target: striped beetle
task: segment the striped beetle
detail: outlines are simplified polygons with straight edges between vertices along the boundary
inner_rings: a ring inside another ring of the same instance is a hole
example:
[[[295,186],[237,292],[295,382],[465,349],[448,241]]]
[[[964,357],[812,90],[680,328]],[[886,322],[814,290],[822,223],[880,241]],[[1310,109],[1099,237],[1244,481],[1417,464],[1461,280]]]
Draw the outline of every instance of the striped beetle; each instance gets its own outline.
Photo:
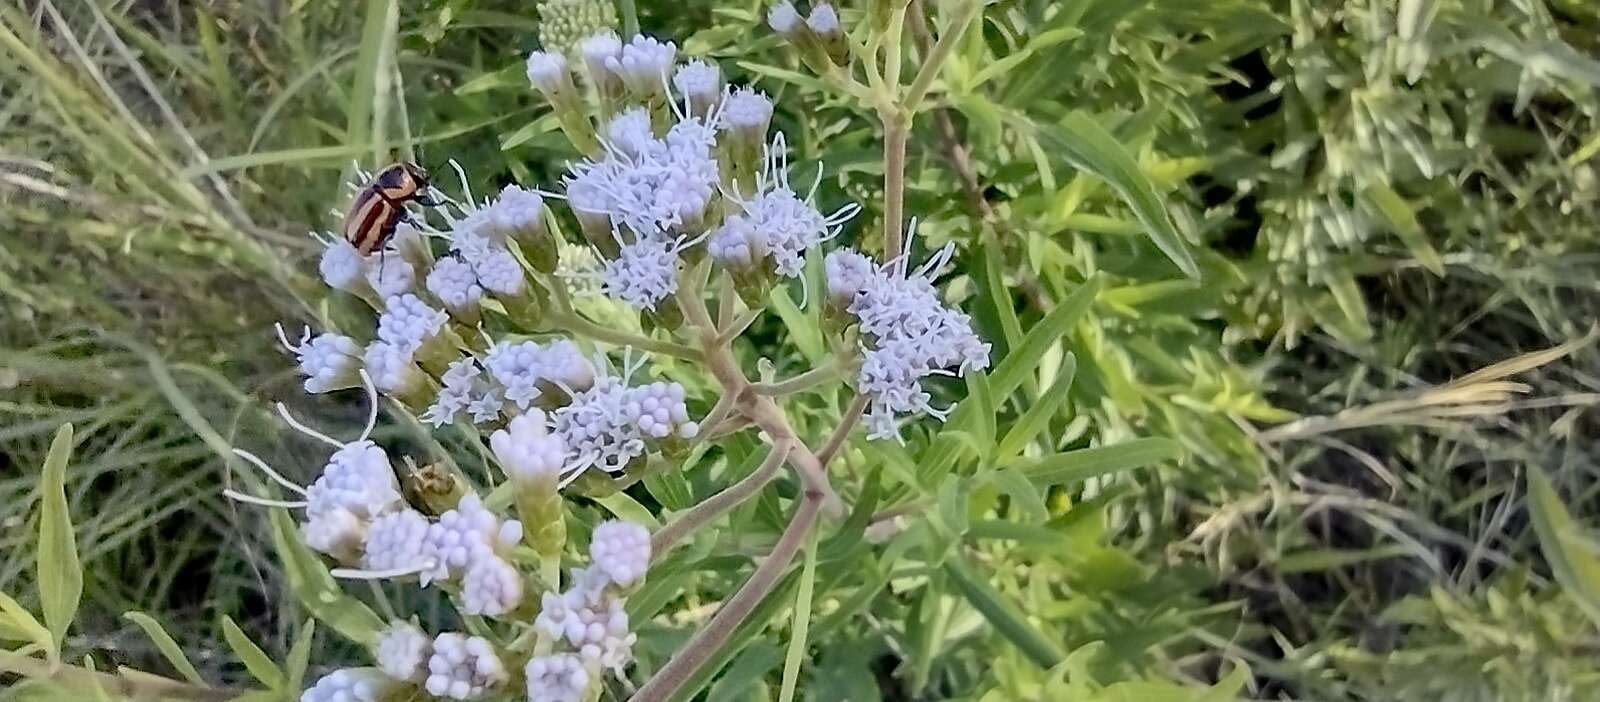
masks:
[[[409,215],[403,206],[410,201],[425,206],[433,206],[438,204],[427,196],[429,185],[427,173],[419,166],[409,163],[395,163],[378,172],[367,185],[357,192],[343,223],[343,232],[346,239],[363,257],[381,249],[394,233],[398,223],[409,220]]]

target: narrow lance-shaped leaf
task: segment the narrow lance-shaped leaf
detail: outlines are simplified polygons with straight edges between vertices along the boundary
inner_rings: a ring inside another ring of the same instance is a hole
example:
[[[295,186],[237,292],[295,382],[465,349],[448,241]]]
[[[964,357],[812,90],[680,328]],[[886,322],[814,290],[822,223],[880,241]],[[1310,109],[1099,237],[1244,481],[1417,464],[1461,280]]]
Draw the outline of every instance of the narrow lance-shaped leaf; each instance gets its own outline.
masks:
[[[1013,117],[1012,121],[1025,131],[1036,131],[1043,141],[1059,150],[1071,165],[1101,177],[1122,197],[1155,245],[1182,271],[1190,277],[1200,278],[1200,271],[1188,244],[1179,232],[1150,179],[1142,171],[1131,153],[1109,132],[1088,116],[1080,113],[1070,113],[1059,124],[1039,124],[1020,116]]]
[[[126,612],[123,617],[140,627],[152,641],[165,659],[188,681],[197,685],[204,685],[204,680],[177,643],[156,619],[140,612]]]
[[[267,687],[276,690],[282,688],[286,681],[284,673],[270,657],[229,617],[224,615],[221,623],[224,637],[236,657],[242,662],[253,677]]]
[[[285,509],[273,509],[270,514],[273,540],[291,588],[305,607],[318,619],[326,623],[347,639],[366,646],[374,643],[384,623],[371,609],[359,601],[343,593],[318,555],[305,546],[301,540],[293,520]]]
[[[1058,643],[1048,638],[1029,622],[1015,605],[1009,601],[984,578],[975,575],[963,557],[956,557],[945,561],[944,570],[956,588],[979,613],[983,615],[997,631],[1016,646],[1042,669],[1050,670],[1067,656]]]
[[[1141,438],[1113,445],[1074,450],[1016,464],[1017,468],[1037,485],[1046,486],[1071,483],[1141,467],[1165,460],[1172,460],[1182,456],[1182,447],[1178,442],[1163,438]]]
[[[40,521],[36,560],[39,595],[45,622],[59,651],[67,630],[74,618],[81,598],[83,577],[65,492],[65,471],[70,457],[73,439],[73,426],[68,424],[60,428],[53,439],[42,472]]]
[[[1579,531],[1580,527],[1563,505],[1546,475],[1537,466],[1528,466],[1529,511],[1543,552],[1552,572],[1564,590],[1596,624],[1600,626],[1600,559],[1587,549]]]

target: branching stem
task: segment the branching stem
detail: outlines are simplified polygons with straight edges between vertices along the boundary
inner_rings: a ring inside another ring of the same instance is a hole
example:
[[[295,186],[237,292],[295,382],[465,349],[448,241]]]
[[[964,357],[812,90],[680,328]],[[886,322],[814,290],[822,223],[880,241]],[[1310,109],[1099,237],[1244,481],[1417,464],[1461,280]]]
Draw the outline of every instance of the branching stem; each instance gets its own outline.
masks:
[[[774,478],[782,467],[791,449],[791,444],[780,443],[774,445],[764,460],[751,474],[681,514],[654,534],[651,539],[651,555],[653,560],[660,560],[698,529],[728,513],[756,494]]]
[[[775,397],[780,397],[806,391],[835,380],[839,377],[841,365],[837,359],[833,359],[822,365],[787,379],[770,383],[756,383],[751,386],[752,390],[758,394]]]
[[[560,311],[551,311],[545,315],[545,319],[552,325],[581,336],[615,345],[632,347],[636,349],[658,353],[690,361],[698,361],[703,359],[703,354],[699,350],[674,342],[646,337],[601,326],[572,313]]]

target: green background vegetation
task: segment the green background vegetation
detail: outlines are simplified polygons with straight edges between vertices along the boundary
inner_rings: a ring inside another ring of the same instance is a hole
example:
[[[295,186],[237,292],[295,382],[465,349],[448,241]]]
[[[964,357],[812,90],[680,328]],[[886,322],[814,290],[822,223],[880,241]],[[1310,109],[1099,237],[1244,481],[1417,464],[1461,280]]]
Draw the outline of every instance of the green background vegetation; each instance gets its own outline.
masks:
[[[1247,666],[1237,697],[1339,700],[1554,700],[1600,695],[1600,561],[1582,526],[1600,524],[1593,405],[1600,400],[1600,352],[1584,342],[1600,310],[1600,119],[1600,6],[1581,0],[1212,0],[1181,2],[999,0],[960,44],[910,139],[906,211],[922,220],[921,246],[959,245],[949,287],[1003,356],[1046,327],[1041,367],[1007,392],[967,400],[996,412],[936,441],[925,426],[906,449],[858,446],[839,481],[921,536],[909,569],[906,548],[837,544],[820,552],[804,695],[821,699],[1183,699]],[[507,181],[550,187],[573,155],[525,81],[521,58],[538,44],[542,17],[519,2],[93,2],[25,0],[0,8],[0,465],[0,587],[32,610],[45,452],[61,423],[77,426],[64,488],[84,569],[84,599],[66,651],[172,674],[172,663],[129,610],[155,616],[208,680],[247,680],[219,621],[229,616],[276,660],[285,660],[308,615],[284,590],[265,518],[220,498],[240,474],[220,457],[233,445],[257,447],[278,465],[319,465],[321,458],[270,419],[277,399],[326,425],[360,425],[359,397],[305,399],[270,326],[325,316],[309,231],[332,228],[350,164],[407,147],[435,171],[450,157],[467,166],[477,193]],[[875,118],[810,76],[760,22],[765,7],[741,0],[640,3],[638,24],[775,96],[796,164],[827,164],[820,202],[865,205],[844,238],[877,247],[883,149]],[[776,687],[796,594],[791,582],[710,688],[712,700],[765,699]],[[793,312],[758,323],[749,346],[785,371],[806,366],[808,320]],[[743,561],[693,576],[668,611],[712,604],[738,584]],[[320,635],[310,656],[314,670],[358,659],[354,648]],[[1185,242],[1199,277],[1186,276],[1154,242]],[[776,532],[775,504],[737,513],[748,529]],[[1484,367],[1571,342],[1560,351],[1450,383]],[[684,634],[662,623],[653,656]],[[660,485],[635,488],[641,501],[664,504]],[[414,442],[416,428],[399,425],[385,441]],[[1074,449],[1076,459],[1043,464],[1032,457]],[[920,1],[909,15],[913,36],[924,30]]]

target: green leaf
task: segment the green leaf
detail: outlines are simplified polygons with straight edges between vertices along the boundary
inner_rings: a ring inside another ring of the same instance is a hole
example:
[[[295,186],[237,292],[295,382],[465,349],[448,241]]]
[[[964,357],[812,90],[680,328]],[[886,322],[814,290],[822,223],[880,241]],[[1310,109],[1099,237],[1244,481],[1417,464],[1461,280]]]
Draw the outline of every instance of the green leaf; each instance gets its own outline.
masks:
[[[1200,278],[1200,271],[1188,244],[1177,229],[1153,183],[1140,168],[1132,153],[1109,132],[1087,115],[1075,112],[1068,114],[1059,124],[1039,124],[1020,116],[1013,117],[1012,122],[1022,130],[1037,132],[1043,141],[1056,148],[1071,165],[1104,179],[1123,199],[1143,225],[1145,233],[1160,250],[1182,271],[1190,277]]]
[[[779,702],[792,702],[798,681],[801,664],[806,657],[809,626],[813,612],[812,607],[818,553],[816,539],[817,530],[813,529],[811,533],[811,543],[806,547],[798,592],[795,600],[793,620],[780,691]]]
[[[1048,486],[1071,483],[1141,467],[1166,460],[1175,460],[1183,455],[1182,446],[1178,442],[1163,438],[1140,438],[1110,446],[1094,447],[1059,453],[1042,458],[1019,463],[1014,465],[1038,486]]]
[[[1021,385],[1028,374],[1035,371],[1040,361],[1052,345],[1072,328],[1088,310],[1101,289],[1101,279],[1098,275],[1090,278],[1055,306],[1045,317],[1031,327],[1020,345],[1007,354],[990,375],[990,386],[995,398],[1006,398]]]
[[[1068,351],[1064,357],[1059,371],[1050,388],[1033,403],[1023,415],[1009,429],[999,443],[996,454],[1001,461],[1017,455],[1041,432],[1048,428],[1050,421],[1065,403],[1076,372],[1076,356]]]
[[[378,91],[387,83],[388,59],[393,52],[398,28],[398,8],[396,0],[368,0],[354,73],[355,83],[347,110],[347,144],[363,145],[375,142],[374,126],[383,116],[374,114],[380,98]],[[374,167],[382,164],[373,162]]]
[[[1581,528],[1561,502],[1545,473],[1537,466],[1529,465],[1528,485],[1529,511],[1544,555],[1553,573],[1563,589],[1596,624],[1600,626],[1600,560],[1586,547]]]
[[[828,354],[822,332],[813,319],[795,305],[788,295],[787,288],[778,285],[771,291],[768,297],[770,307],[782,320],[789,337],[805,357],[814,364],[821,364],[827,359]]]
[[[36,555],[37,583],[43,617],[58,651],[77,612],[83,588],[83,577],[65,491],[65,471],[70,457],[73,441],[73,428],[71,424],[61,426],[52,441],[42,472],[39,535]]]
[[[1047,637],[1028,621],[1017,606],[1010,602],[984,578],[974,575],[964,557],[957,556],[947,560],[944,565],[944,571],[969,603],[1003,636],[1014,644],[1033,662],[1045,671],[1051,669],[1066,657],[1066,653],[1058,643]]]
[[[618,518],[627,521],[643,525],[653,531],[660,528],[660,523],[649,510],[626,493],[618,492],[598,498],[595,500]]]
[[[53,638],[51,632],[13,598],[0,591],[0,640],[11,640],[28,641],[41,650],[54,653]]]
[[[1441,257],[1428,240],[1419,223],[1411,206],[1397,193],[1387,185],[1379,183],[1367,188],[1364,194],[1366,198],[1386,221],[1408,250],[1430,271],[1436,275],[1444,275],[1444,265]]]
[[[316,619],[308,619],[301,628],[288,654],[285,666],[288,683],[285,687],[286,690],[300,690],[304,688],[304,678],[309,664],[309,660],[316,630]]]
[[[124,618],[139,626],[153,642],[166,660],[189,682],[198,685],[205,685],[203,679],[177,643],[164,629],[160,623],[144,613],[132,611],[124,614]]]
[[[270,513],[273,540],[280,560],[291,589],[314,617],[326,623],[342,636],[361,645],[373,645],[385,624],[374,612],[363,603],[344,593],[334,580],[320,557],[304,545],[293,519],[285,509],[275,508]]]
[[[1050,517],[1043,495],[1036,486],[1019,471],[1007,468],[986,475],[985,479],[999,487],[1001,491],[1011,498],[1013,505],[1027,515],[1030,520],[1042,522]]]
[[[286,681],[284,673],[262,649],[250,639],[246,633],[228,615],[222,615],[221,625],[224,637],[236,657],[240,660],[255,679],[267,687],[276,690],[282,689]]]

